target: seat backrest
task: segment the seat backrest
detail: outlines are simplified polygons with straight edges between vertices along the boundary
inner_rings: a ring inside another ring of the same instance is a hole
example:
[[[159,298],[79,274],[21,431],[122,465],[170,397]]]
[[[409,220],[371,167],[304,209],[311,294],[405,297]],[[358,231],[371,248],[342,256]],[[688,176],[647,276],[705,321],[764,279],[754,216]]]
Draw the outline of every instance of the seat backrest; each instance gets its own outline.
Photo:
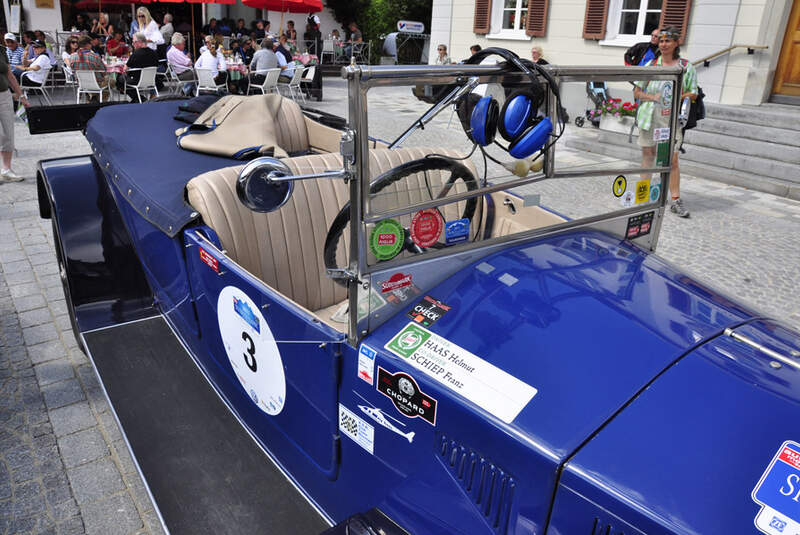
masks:
[[[201,87],[208,88],[216,88],[216,84],[211,70],[198,68],[196,71],[198,82]]]
[[[323,53],[328,52],[333,53],[334,51],[334,44],[333,40],[328,39],[323,41],[323,46],[322,51]]]
[[[96,91],[100,91],[101,89],[97,81],[94,71],[80,70],[75,70],[74,73],[77,79],[78,83],[80,89],[87,90]]]
[[[339,303],[347,297],[346,290],[326,276],[323,255],[323,249],[328,230],[333,220],[349,198],[349,188],[342,181],[325,179],[296,181],[292,198],[279,210],[271,213],[254,213],[239,202],[236,192],[236,181],[242,165],[208,172],[193,178],[187,185],[189,203],[200,213],[204,222],[215,230],[227,254],[242,267],[271,287],[311,311],[316,311]],[[423,148],[401,148],[397,149],[374,149],[370,151],[370,175],[374,178],[402,163],[418,159],[435,151]],[[341,168],[341,156],[337,154],[320,154],[283,159],[293,174],[312,173]],[[412,198],[428,184],[436,191],[441,187],[443,176],[439,171],[430,171],[426,177],[413,175],[386,189],[396,188],[402,198]],[[337,256],[339,266],[345,264],[349,235],[344,231],[345,247],[340,247]],[[457,203],[442,208],[447,220],[457,218]],[[434,152],[449,156],[460,157],[455,151],[438,149]],[[408,218],[399,218],[400,223],[408,226]],[[465,164],[475,173],[471,162],[466,159]]]
[[[290,86],[299,86],[301,80],[303,75],[304,69],[299,66],[296,67],[293,75],[289,83]]]
[[[147,67],[141,69],[140,78],[138,84],[135,84],[140,88],[150,88],[155,87],[155,80],[157,71],[157,67]]]
[[[273,69],[269,69],[266,71],[264,83],[263,82],[262,87],[264,90],[276,87],[277,85],[281,70],[278,67]]]
[[[315,75],[316,66],[309,66],[304,71],[302,80],[305,81],[312,81]]]

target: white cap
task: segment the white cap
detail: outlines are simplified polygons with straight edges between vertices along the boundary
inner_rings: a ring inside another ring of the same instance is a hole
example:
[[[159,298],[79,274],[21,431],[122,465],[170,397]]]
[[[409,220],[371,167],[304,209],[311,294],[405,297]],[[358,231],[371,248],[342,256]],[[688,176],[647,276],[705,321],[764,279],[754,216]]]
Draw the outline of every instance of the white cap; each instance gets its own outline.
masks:
[[[4,40],[8,40],[17,41],[16,35],[10,32],[8,33],[6,33],[4,37]]]

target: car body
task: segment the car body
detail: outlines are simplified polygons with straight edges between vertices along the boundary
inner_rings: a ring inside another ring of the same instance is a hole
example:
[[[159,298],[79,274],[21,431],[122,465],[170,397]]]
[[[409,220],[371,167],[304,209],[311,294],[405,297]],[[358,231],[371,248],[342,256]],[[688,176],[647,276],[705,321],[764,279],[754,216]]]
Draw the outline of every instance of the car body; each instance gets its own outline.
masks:
[[[173,532],[246,531],[261,520],[239,500],[258,462],[273,463],[286,480],[276,479],[275,496],[294,492],[334,532],[627,534],[796,533],[800,522],[800,454],[798,421],[800,334],[728,298],[654,255],[666,193],[665,167],[655,201],[575,221],[528,202],[509,188],[480,186],[483,239],[459,239],[457,202],[441,207],[454,246],[376,261],[382,240],[395,244],[385,221],[368,190],[377,170],[388,174],[433,152],[418,148],[382,148],[367,139],[363,95],[373,86],[442,77],[441,83],[460,83],[465,72],[491,81],[515,74],[507,68],[491,66],[345,68],[351,91],[351,121],[345,131],[342,153],[286,158],[293,175],[329,173],[328,178],[298,180],[282,208],[263,215],[236,204],[235,186],[245,178],[225,158],[193,156],[170,167],[163,158],[181,153],[165,135],[138,148],[107,128],[135,112],[128,106],[106,107],[88,125],[91,156],[42,161],[38,177],[42,216],[53,218],[56,247],[75,333],[92,358],[167,527]],[[350,243],[344,267],[325,271],[321,253],[326,229],[349,197]],[[307,532],[307,523],[288,513],[275,522],[274,532]],[[195,366],[208,385],[167,376]],[[420,214],[442,200],[409,200],[407,213]],[[155,116],[173,110],[174,102],[135,107]],[[595,71],[554,67],[564,81]],[[155,159],[169,177],[144,183],[159,170],[141,159]],[[605,79],[646,74],[608,68]],[[214,402],[234,416],[231,425],[215,414]],[[254,441],[235,439],[234,425]],[[681,73],[654,69],[665,80]],[[234,454],[251,464],[226,464]],[[346,280],[350,290],[327,278]],[[547,224],[527,226],[532,217]]]

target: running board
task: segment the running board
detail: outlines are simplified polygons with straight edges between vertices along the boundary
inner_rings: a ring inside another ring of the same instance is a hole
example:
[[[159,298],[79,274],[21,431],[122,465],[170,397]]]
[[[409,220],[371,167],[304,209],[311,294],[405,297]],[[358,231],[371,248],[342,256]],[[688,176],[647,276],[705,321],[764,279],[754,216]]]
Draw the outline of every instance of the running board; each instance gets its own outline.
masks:
[[[163,317],[159,316],[83,333],[86,346],[136,462],[165,525],[171,534],[320,533],[330,526],[326,521],[265,454],[216,394]]]

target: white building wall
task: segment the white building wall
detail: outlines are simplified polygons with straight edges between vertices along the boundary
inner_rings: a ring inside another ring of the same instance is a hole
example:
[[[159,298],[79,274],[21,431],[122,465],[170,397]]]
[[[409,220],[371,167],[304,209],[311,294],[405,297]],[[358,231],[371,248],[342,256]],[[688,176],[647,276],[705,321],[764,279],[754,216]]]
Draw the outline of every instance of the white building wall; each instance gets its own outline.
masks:
[[[451,47],[451,31],[452,27],[451,23],[452,19],[453,0],[441,0],[439,1],[434,1],[432,7],[430,34],[429,51],[428,56],[429,60],[429,64],[434,64],[438,55],[437,48],[439,44],[443,44],[447,46],[448,52],[453,60],[458,61],[452,54]]]
[[[34,0],[22,0],[22,8],[24,20],[23,23],[24,30],[41,30],[47,32],[62,31],[62,21],[61,6],[59,0],[54,0],[54,8],[36,8]]]
[[[770,60],[780,51],[769,42],[764,42],[766,19],[776,18],[769,13],[772,8],[786,11],[792,0],[694,0],[690,16],[686,42],[681,48],[681,55],[690,60],[696,60],[735,44],[770,44],[770,50],[749,55],[743,48],[713,60],[708,68],[696,64],[700,83],[710,102],[740,104],[748,100],[747,94],[763,94],[765,70],[774,69],[775,60]],[[629,43],[587,40],[582,37],[586,0],[558,0],[550,3],[546,38],[500,39],[473,34],[474,0],[434,0],[433,12],[443,12],[451,6],[450,54],[456,61],[469,56],[469,46],[479,43],[482,47],[497,46],[507,48],[524,57],[530,57],[530,50],[534,43],[542,47],[547,60],[554,63],[578,65],[622,65],[623,54]],[[439,21],[440,29],[447,26]],[[443,37],[438,42],[447,42]]]

